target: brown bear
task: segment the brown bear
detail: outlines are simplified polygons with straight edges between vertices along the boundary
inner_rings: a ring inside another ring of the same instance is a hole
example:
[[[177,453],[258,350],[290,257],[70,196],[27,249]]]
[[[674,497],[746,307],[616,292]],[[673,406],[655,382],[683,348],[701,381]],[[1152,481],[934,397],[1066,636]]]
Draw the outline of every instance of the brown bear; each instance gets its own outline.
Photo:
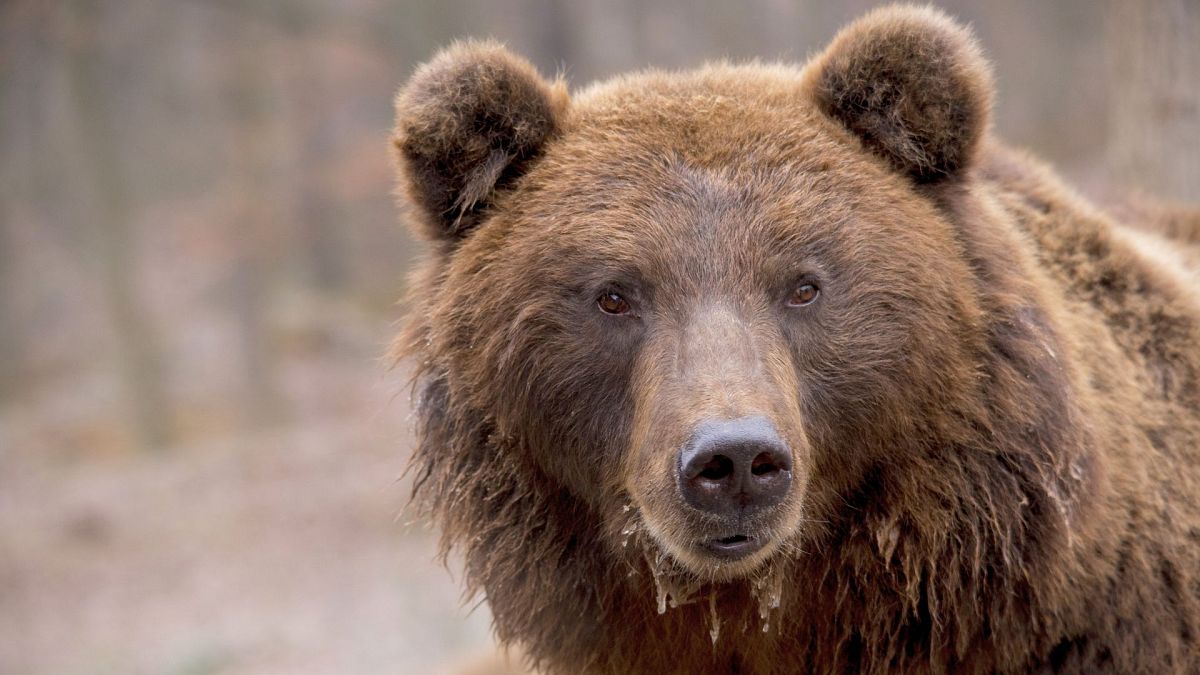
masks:
[[[394,144],[403,196],[432,252],[413,280],[408,322],[395,350],[414,367],[419,429],[412,469],[416,495],[444,532],[444,547],[462,553],[469,590],[487,597],[499,642],[519,647],[532,667],[554,673],[1200,673],[1200,283],[1184,256],[1171,256],[1170,236],[1200,240],[1195,213],[1174,212],[1171,227],[1138,231],[1086,202],[1035,160],[989,135],[992,76],[970,32],[934,9],[899,6],[876,10],[847,28],[805,66],[713,64],[692,72],[646,71],[594,85],[574,95],[495,43],[460,42],[420,67],[398,96]]]

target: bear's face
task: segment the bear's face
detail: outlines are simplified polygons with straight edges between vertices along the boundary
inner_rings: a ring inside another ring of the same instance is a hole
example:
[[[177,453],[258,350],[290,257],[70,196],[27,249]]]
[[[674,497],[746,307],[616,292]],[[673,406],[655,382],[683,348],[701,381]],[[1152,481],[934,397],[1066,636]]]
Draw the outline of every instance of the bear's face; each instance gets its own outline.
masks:
[[[969,289],[951,281],[970,277],[954,232],[934,203],[962,177],[986,120],[987,76],[971,46],[953,26],[887,25],[874,35],[846,34],[798,77],[792,71],[718,66],[686,76],[641,75],[591,90],[574,101],[498,46],[456,46],[419,72],[400,98],[397,144],[406,187],[439,251],[427,276],[418,347],[457,415],[470,411],[487,435],[482,461],[512,462],[600,518],[605,544],[619,557],[632,530],[642,528],[654,544],[696,575],[717,579],[744,576],[780,551],[794,551],[821,537],[822,525],[879,461],[902,462],[893,439],[950,422],[940,415],[974,380],[971,372],[980,312]],[[938,55],[919,73],[888,66],[886,47]]]

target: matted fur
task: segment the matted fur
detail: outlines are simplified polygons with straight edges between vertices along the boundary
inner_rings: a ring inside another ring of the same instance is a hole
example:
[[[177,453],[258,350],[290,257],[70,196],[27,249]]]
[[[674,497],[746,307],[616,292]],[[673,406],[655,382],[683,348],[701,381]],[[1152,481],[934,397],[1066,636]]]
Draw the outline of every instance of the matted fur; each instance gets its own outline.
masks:
[[[866,16],[805,67],[715,64],[687,74],[647,71],[594,86],[573,99],[496,46],[460,45],[423,67],[397,99],[401,178],[423,234],[439,244],[413,279],[408,322],[395,350],[415,366],[419,429],[412,469],[417,497],[465,560],[468,591],[486,596],[500,642],[520,646],[532,664],[551,672],[634,673],[1196,672],[1200,663],[1200,285],[1135,242],[1126,228],[1078,197],[1045,167],[987,136],[990,77],[970,34],[934,10],[894,6]],[[669,458],[699,415],[765,410],[797,455],[794,490],[767,528],[775,548],[746,568],[727,569],[690,556],[678,543],[709,524],[678,506]],[[807,314],[782,314],[772,299],[797,259],[825,276],[820,304]],[[646,321],[619,323],[595,310],[595,291],[623,279]],[[1191,236],[1191,219],[1177,214],[1162,232]]]

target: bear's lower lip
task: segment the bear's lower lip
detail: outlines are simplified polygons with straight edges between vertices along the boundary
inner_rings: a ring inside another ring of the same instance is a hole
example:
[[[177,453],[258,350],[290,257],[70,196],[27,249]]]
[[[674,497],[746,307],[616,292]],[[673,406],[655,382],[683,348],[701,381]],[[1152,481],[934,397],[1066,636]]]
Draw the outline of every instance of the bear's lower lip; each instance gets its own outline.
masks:
[[[712,556],[725,560],[738,560],[746,557],[762,548],[766,541],[761,538],[737,534],[731,536],[711,539],[701,542],[700,547]]]

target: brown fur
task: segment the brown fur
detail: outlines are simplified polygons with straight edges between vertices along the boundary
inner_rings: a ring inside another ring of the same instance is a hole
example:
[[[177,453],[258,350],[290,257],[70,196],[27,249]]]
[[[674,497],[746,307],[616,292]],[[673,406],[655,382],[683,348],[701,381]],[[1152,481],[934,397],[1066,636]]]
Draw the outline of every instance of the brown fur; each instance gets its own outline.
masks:
[[[547,84],[530,64],[508,53],[497,43],[463,43],[450,47],[417,71],[395,103],[405,114],[395,130],[394,141],[406,192],[421,212],[426,233],[435,236],[462,236],[475,224],[477,213],[488,204],[493,191],[535,157],[546,140],[556,132],[556,123],[568,98],[563,83]]]
[[[840,121],[899,169],[925,182],[950,177],[969,164],[976,153],[990,110],[992,91],[990,70],[969,32],[932,8],[911,8],[903,12],[877,10],[837,36],[827,50],[806,70],[816,81],[811,85],[818,107]]]
[[[1200,663],[1200,285],[1179,265],[1165,265],[1123,227],[1064,187],[1050,170],[987,136],[990,77],[970,34],[933,10],[892,6],[854,23],[806,67],[716,64],[688,74],[648,71],[592,87],[567,102],[565,91],[495,45],[460,44],[422,68],[398,97],[397,147],[404,190],[425,235],[439,245],[414,279],[410,315],[396,352],[415,361],[420,425],[413,467],[417,495],[465,559],[468,590],[486,595],[500,641],[522,647],[532,664],[553,672],[864,672],[1196,672]],[[674,453],[699,421],[748,415],[768,416],[793,451],[796,475],[787,500],[753,527],[772,545],[738,565],[715,564],[687,546],[715,523],[681,505],[671,473]],[[821,297],[810,307],[784,309],[781,298],[807,277],[821,280]],[[630,316],[597,312],[596,295],[613,287],[631,300]]]

